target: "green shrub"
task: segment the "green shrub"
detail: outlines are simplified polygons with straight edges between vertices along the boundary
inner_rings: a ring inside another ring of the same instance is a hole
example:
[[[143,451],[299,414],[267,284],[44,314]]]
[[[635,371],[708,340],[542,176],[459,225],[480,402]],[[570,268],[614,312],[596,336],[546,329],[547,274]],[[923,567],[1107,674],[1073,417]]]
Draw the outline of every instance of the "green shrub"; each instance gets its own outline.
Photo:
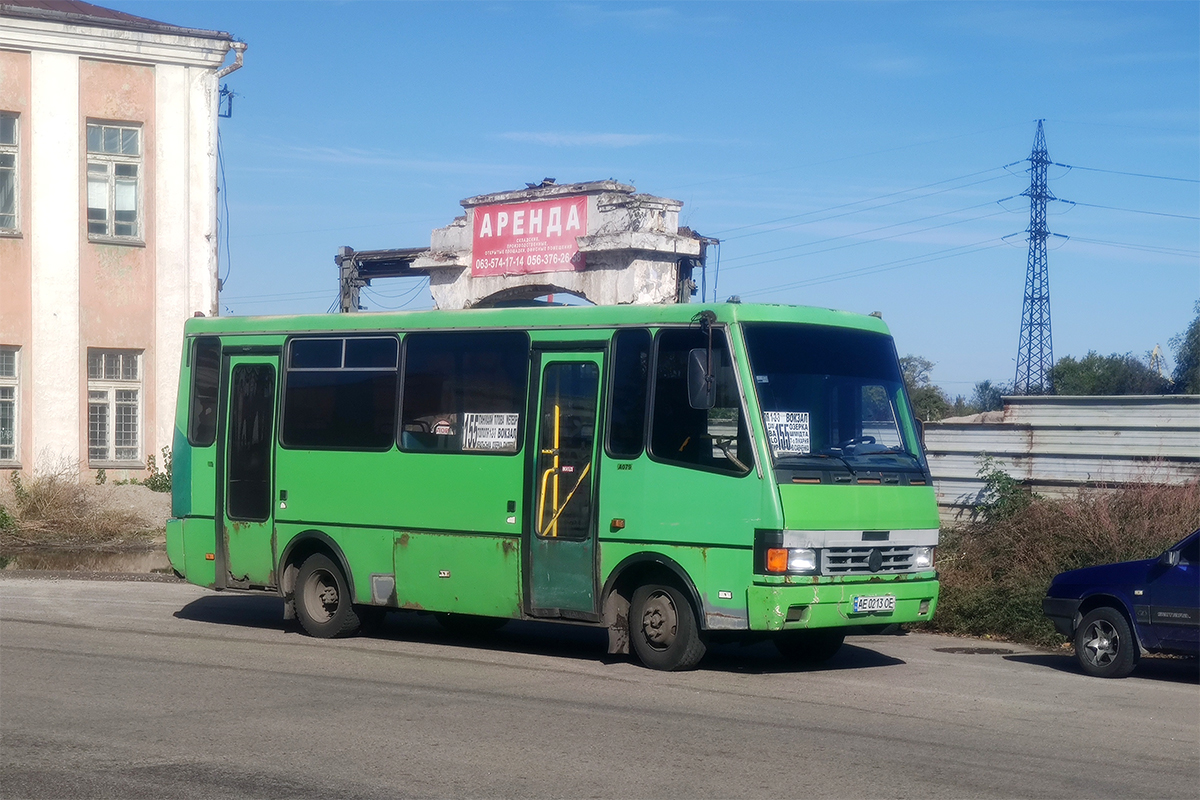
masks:
[[[161,472],[158,468],[154,454],[149,454],[147,460],[149,476],[141,483],[155,492],[170,492],[172,487],[172,453],[170,447],[164,446],[161,450],[163,461],[163,468]]]
[[[1200,514],[1200,481],[1181,486],[1138,484],[1116,489],[1091,489],[1061,500],[1032,496],[1020,507],[1005,506],[1004,513],[985,515],[977,522],[943,530],[936,561],[942,588],[939,605],[930,629],[956,634],[989,635],[1035,644],[1055,645],[1064,641],[1041,612],[1041,601],[1055,573],[1092,565],[1154,557],[1196,527]]]

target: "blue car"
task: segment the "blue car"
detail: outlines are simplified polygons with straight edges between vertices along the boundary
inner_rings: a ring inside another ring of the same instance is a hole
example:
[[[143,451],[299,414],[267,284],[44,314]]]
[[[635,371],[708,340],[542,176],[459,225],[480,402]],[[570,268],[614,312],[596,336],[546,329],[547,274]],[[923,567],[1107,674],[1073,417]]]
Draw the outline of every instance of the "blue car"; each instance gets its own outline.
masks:
[[[1043,601],[1043,613],[1052,620],[1059,632],[1073,639],[1077,659],[1084,672],[1097,677],[1117,678],[1129,675],[1144,652],[1200,656],[1200,529],[1191,534],[1154,559],[1097,566],[1060,573],[1053,580]]]

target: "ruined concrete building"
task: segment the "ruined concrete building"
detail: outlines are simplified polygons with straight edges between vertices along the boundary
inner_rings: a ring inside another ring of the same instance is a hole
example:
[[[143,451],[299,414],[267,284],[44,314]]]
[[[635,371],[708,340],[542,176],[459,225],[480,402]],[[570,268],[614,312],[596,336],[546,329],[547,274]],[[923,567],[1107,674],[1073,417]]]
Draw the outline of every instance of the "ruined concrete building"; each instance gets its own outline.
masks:
[[[437,308],[456,309],[528,301],[544,295],[573,295],[597,304],[645,304],[687,302],[696,289],[692,273],[702,266],[710,240],[678,226],[681,201],[636,193],[634,187],[610,181],[558,185],[549,179],[521,190],[475,196],[460,201],[467,213],[433,232],[429,248],[356,252],[343,247],[335,260],[341,271],[342,311],[358,310],[358,290],[375,278],[427,274]]]

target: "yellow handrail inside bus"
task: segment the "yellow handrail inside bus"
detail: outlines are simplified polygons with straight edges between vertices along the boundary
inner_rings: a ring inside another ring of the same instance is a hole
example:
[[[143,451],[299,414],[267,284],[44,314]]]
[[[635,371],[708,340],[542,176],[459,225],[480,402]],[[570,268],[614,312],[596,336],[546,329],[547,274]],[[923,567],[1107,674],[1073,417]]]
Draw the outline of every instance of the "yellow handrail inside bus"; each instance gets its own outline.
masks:
[[[549,525],[554,526],[554,532],[550,535],[557,536],[557,521],[559,516],[563,513],[590,470],[591,463],[589,462],[581,473],[574,486],[568,494],[561,507],[559,507],[551,519]]]
[[[589,472],[591,465],[590,460],[585,466],[563,503],[559,506],[560,480],[561,472],[560,463],[561,405],[555,404],[552,448],[539,451],[543,455],[553,455],[553,464],[541,473],[538,512],[538,528],[537,532],[538,536],[558,537],[558,520]],[[555,510],[550,520],[544,524],[545,511],[548,483],[553,475],[552,494],[552,506]]]

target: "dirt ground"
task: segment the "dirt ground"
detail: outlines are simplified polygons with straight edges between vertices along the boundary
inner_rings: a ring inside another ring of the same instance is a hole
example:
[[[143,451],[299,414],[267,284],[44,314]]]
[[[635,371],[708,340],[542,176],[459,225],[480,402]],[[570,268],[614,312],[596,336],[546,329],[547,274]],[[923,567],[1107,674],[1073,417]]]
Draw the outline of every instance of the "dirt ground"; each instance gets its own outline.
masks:
[[[144,547],[149,543],[160,545],[165,544],[165,525],[171,510],[171,492],[154,492],[142,485],[117,485],[113,483],[98,485],[85,483],[81,485],[92,511],[122,511],[132,514],[142,522],[142,527],[155,532],[149,542],[145,539],[131,541],[130,545]],[[6,508],[10,514],[15,512],[16,504],[10,480],[0,480],[0,505]]]

